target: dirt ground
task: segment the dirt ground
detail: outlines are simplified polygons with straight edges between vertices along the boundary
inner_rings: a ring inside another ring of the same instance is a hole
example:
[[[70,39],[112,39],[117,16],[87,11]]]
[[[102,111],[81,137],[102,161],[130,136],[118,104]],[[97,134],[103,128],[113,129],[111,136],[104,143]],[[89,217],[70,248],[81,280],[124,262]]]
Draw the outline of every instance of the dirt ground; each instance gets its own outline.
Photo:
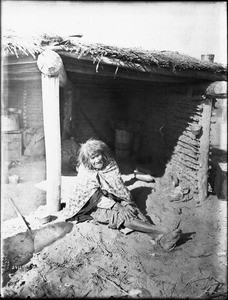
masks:
[[[211,194],[203,204],[195,204],[194,199],[187,202],[169,202],[170,187],[164,177],[155,177],[155,184],[136,180],[132,178],[133,165],[120,165],[124,181],[131,191],[135,201],[144,213],[156,224],[161,224],[170,228],[179,220],[183,234],[175,249],[168,253],[162,251],[158,246],[154,244],[149,235],[137,232],[133,232],[126,235],[116,230],[111,229],[104,225],[89,221],[79,224],[54,221],[44,224],[37,219],[36,210],[46,204],[46,193],[34,185],[45,180],[45,160],[41,158],[24,158],[10,166],[8,176],[18,175],[20,179],[18,183],[9,183],[5,181],[2,185],[2,286],[2,297],[47,298],[63,297],[76,298],[113,298],[117,297],[130,298],[182,298],[227,299],[227,202],[223,200],[218,200],[216,196]],[[71,170],[63,170],[62,193],[62,203],[70,185],[75,179],[76,174]],[[31,233],[23,222],[18,216],[8,198],[12,198],[14,202],[31,227]]]

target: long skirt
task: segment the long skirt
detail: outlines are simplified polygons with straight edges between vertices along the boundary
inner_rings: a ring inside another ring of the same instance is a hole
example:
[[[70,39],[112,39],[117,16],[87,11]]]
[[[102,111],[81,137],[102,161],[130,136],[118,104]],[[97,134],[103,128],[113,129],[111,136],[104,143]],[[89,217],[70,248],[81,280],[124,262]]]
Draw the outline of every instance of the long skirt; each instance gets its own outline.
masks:
[[[109,198],[113,199],[117,202],[126,204],[126,201],[123,200],[111,194],[108,194],[106,191],[104,192],[99,188],[91,197],[89,200],[77,214],[70,218],[65,221],[71,221],[75,220],[79,222],[82,222],[93,219],[99,223],[108,224],[109,227],[115,229],[119,229],[124,227],[125,219],[123,215],[119,213],[118,209],[115,206],[111,209],[100,208],[96,205],[101,201],[101,197],[104,195]],[[146,222],[150,222],[147,219],[136,206],[133,202],[128,202],[127,204],[133,206],[135,213],[135,217]]]

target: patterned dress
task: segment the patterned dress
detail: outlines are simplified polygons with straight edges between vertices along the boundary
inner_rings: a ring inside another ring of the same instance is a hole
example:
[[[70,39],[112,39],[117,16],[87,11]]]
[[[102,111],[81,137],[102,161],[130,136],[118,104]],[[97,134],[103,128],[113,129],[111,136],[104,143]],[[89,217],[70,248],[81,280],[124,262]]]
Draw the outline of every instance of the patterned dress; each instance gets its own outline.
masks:
[[[99,188],[106,191],[111,194],[121,199],[121,204],[125,206],[130,204],[134,205],[132,201],[132,197],[130,192],[125,185],[121,176],[119,168],[116,162],[113,159],[104,169],[100,170],[92,170],[87,168],[83,165],[80,165],[78,169],[78,174],[76,179],[76,183],[72,190],[70,194],[69,200],[66,207],[65,214],[66,218],[70,218],[77,214],[89,200]],[[110,222],[112,227],[118,227],[125,221],[119,218],[118,225],[116,224],[118,212],[113,209],[104,209],[98,208],[92,215],[94,219],[106,223],[107,219],[111,221]]]

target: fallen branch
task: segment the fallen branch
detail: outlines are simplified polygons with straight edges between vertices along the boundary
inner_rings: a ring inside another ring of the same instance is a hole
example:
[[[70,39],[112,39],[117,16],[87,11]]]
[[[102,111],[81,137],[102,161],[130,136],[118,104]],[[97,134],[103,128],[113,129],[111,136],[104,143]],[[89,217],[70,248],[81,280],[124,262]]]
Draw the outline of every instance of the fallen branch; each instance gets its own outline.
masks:
[[[128,292],[125,290],[118,284],[108,278],[104,278],[102,275],[95,274],[102,279],[107,281],[113,285],[117,288],[122,292],[123,292],[128,295]]]
[[[202,296],[203,295],[207,293],[210,289],[212,285],[211,284],[208,288],[207,287],[205,291],[202,292],[204,293],[202,293],[198,296],[195,298],[201,298]]]
[[[185,284],[184,288],[194,279],[202,275],[200,274],[198,275],[197,275],[193,277]],[[193,282],[195,282],[194,280]],[[207,278],[206,277],[206,279],[207,279]],[[202,280],[202,279],[201,278],[201,280]]]
[[[171,291],[171,297],[173,297],[173,294],[175,290],[177,293],[176,286],[177,283],[175,283],[172,288]]]

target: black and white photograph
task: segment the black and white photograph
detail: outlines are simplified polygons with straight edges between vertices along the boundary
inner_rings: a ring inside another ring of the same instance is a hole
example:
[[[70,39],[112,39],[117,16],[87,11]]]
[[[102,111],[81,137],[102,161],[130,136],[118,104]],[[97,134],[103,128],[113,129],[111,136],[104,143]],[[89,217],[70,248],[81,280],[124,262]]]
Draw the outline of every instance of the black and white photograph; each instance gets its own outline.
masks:
[[[1,298],[61,298],[200,299],[227,300],[227,1],[25,1],[1,0]]]

